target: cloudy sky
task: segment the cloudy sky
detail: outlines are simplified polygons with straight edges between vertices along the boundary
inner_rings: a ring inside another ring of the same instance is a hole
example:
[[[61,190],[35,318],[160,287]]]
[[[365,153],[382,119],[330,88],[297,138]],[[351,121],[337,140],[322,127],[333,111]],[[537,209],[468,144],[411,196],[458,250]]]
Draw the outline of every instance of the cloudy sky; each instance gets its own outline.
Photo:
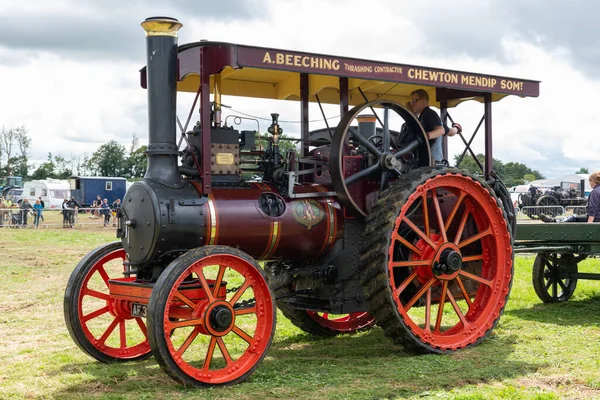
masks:
[[[26,1],[0,0],[0,109],[0,125],[10,128],[22,125],[27,127],[33,140],[32,159],[43,160],[49,152],[71,158],[76,155],[91,154],[103,143],[113,139],[128,146],[135,132],[144,144],[147,139],[147,115],[146,92],[140,88],[138,70],[145,64],[145,41],[140,22],[149,16],[164,15],[178,18],[184,25],[179,37],[180,44],[204,39],[453,69],[537,80],[541,81],[539,98],[508,97],[495,104],[493,112],[494,156],[505,162],[513,161],[525,163],[550,178],[588,167],[590,171],[600,170],[600,116],[596,94],[600,92],[600,35],[596,26],[600,3],[593,0],[434,0],[426,1],[384,0],[178,0],[30,0]],[[235,110],[265,118],[272,112],[280,112],[282,120],[299,120],[299,107],[294,103],[248,101],[242,98],[227,97],[222,100]],[[470,102],[461,105],[450,113],[470,133],[482,116],[483,106]],[[179,100],[179,117],[185,120],[192,99],[182,95]],[[453,138],[450,147],[451,154],[461,150],[459,139]],[[289,123],[284,128],[291,134],[298,131],[298,125]],[[476,152],[483,151],[482,135],[475,143]],[[335,116],[335,107],[326,109],[328,116]],[[314,123],[311,129],[322,127]]]

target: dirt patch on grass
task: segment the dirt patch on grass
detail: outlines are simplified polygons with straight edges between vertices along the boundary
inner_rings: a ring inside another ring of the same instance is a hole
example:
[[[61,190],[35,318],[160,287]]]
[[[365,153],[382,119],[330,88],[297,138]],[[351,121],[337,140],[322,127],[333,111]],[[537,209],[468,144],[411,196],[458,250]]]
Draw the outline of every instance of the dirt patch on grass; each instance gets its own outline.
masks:
[[[587,387],[584,382],[568,375],[552,375],[550,376],[534,376],[524,377],[517,380],[519,384],[529,388],[536,387],[540,388],[543,391],[558,394],[564,399],[596,399],[600,398],[600,390]]]

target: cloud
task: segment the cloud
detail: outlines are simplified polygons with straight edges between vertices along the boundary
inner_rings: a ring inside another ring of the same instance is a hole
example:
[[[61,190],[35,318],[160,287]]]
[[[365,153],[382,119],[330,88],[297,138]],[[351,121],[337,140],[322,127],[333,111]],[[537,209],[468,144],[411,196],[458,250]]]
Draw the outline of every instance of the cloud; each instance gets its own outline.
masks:
[[[265,14],[258,11],[264,8],[262,0],[244,0],[196,1],[190,0],[174,1],[142,0],[130,1],[108,0],[99,2],[88,0],[73,2],[62,1],[49,3],[37,0],[0,6],[0,47],[16,51],[21,58],[31,56],[33,51],[49,52],[68,58],[91,60],[90,59],[144,60],[144,47],[139,45],[142,29],[139,24],[146,18],[154,15],[183,16],[189,22],[195,20],[229,22],[234,20],[239,23],[250,20],[263,18]]]
[[[503,43],[506,39],[520,41],[535,45],[548,51],[569,49],[564,54],[574,68],[582,71],[592,78],[596,78],[600,71],[600,45],[597,34],[597,16],[600,12],[600,3],[594,0],[577,0],[568,2],[563,0],[493,0],[484,2],[476,0],[459,0],[451,2],[440,0],[433,0],[428,2],[414,3],[407,11],[414,23],[422,28],[426,44],[422,50],[429,55],[448,54],[460,57],[484,58],[497,61],[503,64],[510,64],[512,60],[506,53]]]
[[[49,150],[54,154],[92,154],[100,144],[114,139],[128,147],[134,131],[143,145],[147,140],[147,93],[140,88],[138,71],[145,63],[144,34],[140,24],[146,17],[160,15],[176,17],[183,23],[179,43],[195,42],[203,39],[461,70],[541,80],[541,97],[524,99],[510,96],[493,106],[494,156],[505,162],[522,162],[550,177],[587,167],[593,170],[600,166],[594,155],[600,153],[594,128],[600,124],[595,97],[600,85],[593,73],[597,67],[596,35],[591,25],[599,6],[590,1],[576,0],[564,6],[558,1],[470,0],[416,2],[396,0],[382,0],[372,7],[361,0],[286,0],[158,1],[31,0],[26,2],[0,2],[0,51],[0,123],[10,127],[25,125],[34,139],[32,158],[44,159]],[[298,103],[223,96],[223,102],[242,112],[267,119],[259,121],[262,132],[270,124],[270,112],[279,112],[281,121],[298,121],[300,113]],[[452,116],[472,133],[482,115],[482,104],[469,102],[452,111]],[[179,95],[178,114],[184,124],[194,96]],[[450,155],[463,150],[459,138],[450,140]],[[295,123],[283,123],[286,133],[297,133],[300,127]],[[483,133],[474,140],[475,152],[483,152]],[[315,106],[310,109],[310,120],[321,119],[320,110]],[[324,107],[327,116],[338,115],[339,106]],[[256,129],[256,122],[245,121],[241,129]],[[309,129],[323,128],[323,122],[314,122]],[[197,109],[192,116],[191,127],[198,119]],[[567,18],[575,23],[565,24],[560,21]],[[338,122],[329,120],[332,127]]]

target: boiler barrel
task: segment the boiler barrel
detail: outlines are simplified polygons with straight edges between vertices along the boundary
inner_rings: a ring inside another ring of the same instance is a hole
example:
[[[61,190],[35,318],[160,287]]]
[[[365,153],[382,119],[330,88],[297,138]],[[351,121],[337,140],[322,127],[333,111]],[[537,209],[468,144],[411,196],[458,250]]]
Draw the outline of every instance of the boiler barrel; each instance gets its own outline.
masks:
[[[205,245],[226,245],[239,248],[257,259],[265,260],[274,259],[299,260],[316,259],[327,253],[336,241],[343,236],[344,223],[343,210],[335,197],[321,197],[292,199],[279,196],[278,191],[270,184],[253,182],[249,188],[239,189],[213,188],[208,201],[204,206],[204,229]],[[329,190],[321,185],[295,186],[295,193],[310,193],[325,192]],[[264,206],[270,202],[271,208]]]

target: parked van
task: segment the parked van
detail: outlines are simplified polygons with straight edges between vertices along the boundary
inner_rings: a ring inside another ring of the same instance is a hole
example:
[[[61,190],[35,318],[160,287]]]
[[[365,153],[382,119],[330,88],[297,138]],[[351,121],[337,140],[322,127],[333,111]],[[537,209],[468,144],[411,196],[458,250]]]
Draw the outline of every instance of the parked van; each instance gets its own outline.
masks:
[[[23,189],[19,188],[13,188],[8,191],[5,198],[11,201],[13,205],[20,204],[22,200]]]
[[[71,194],[68,180],[46,179],[44,180],[38,180],[26,182],[23,188],[23,198],[28,198],[30,203],[34,204],[37,199],[41,198],[44,202],[47,209],[60,208],[65,198],[70,198]]]

